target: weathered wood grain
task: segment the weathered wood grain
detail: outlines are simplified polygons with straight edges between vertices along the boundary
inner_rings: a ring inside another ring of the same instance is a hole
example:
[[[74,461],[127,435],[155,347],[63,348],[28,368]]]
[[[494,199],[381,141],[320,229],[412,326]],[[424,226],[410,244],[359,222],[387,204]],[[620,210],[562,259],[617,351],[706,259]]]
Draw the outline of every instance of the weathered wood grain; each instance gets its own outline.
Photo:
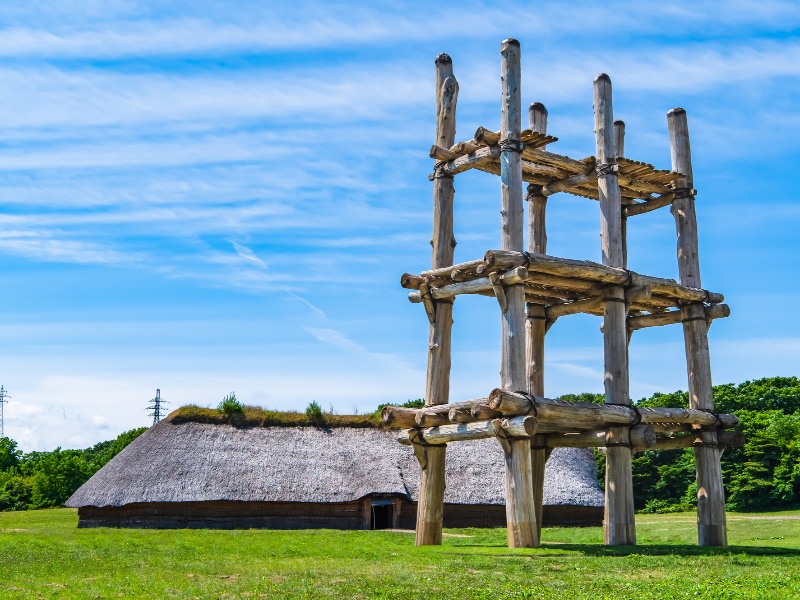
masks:
[[[699,434],[706,445],[695,449],[698,495],[698,544],[705,546],[727,546],[727,538],[724,491],[720,461],[721,453],[717,446],[717,434],[713,431],[704,431]],[[681,309],[682,314],[689,385],[690,407],[711,411],[714,407],[708,337],[708,324],[705,317],[704,307],[700,304],[688,304]],[[698,242],[698,236],[694,196],[686,193],[676,194],[672,206],[678,241],[678,264],[681,283],[686,286],[701,287]],[[677,183],[678,188],[686,190],[693,187],[693,177],[687,116],[683,109],[677,108],[668,112],[668,123],[673,171],[682,174]]]

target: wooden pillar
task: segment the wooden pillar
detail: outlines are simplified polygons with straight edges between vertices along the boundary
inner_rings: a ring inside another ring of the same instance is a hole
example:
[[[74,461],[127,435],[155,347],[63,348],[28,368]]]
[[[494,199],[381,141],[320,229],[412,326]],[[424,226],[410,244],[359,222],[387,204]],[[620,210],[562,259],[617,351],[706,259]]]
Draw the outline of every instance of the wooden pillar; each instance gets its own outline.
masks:
[[[672,170],[684,175],[677,183],[672,209],[676,224],[678,262],[681,285],[701,288],[699,265],[698,238],[694,196],[690,145],[686,112],[680,107],[667,112],[671,148]],[[725,502],[720,461],[721,456],[716,431],[696,431],[703,445],[695,448],[696,470],[698,493],[698,544],[705,546],[727,546]],[[708,325],[702,303],[685,305],[681,310],[683,324],[689,385],[690,407],[705,410],[714,410],[708,338]]]
[[[508,39],[501,43],[502,113],[500,147],[502,211],[502,249],[522,251],[524,226],[520,133],[521,129],[520,46],[518,40]],[[506,509],[509,547],[536,547],[539,543],[536,524],[533,493],[530,439],[511,439],[504,447],[506,455]],[[528,386],[526,371],[526,338],[524,285],[517,284],[506,287],[506,307],[502,317],[501,348],[501,387],[508,390],[526,390]]]
[[[615,144],[615,157],[618,158],[624,157],[625,122],[621,120],[614,120]],[[622,266],[627,268],[627,216],[621,211],[621,230],[622,248],[623,262]]]
[[[622,235],[621,199],[615,167],[615,134],[613,118],[611,81],[607,74],[601,74],[594,80],[594,103],[598,188],[601,212],[602,264],[617,267],[624,266]],[[605,543],[611,545],[635,545],[635,528],[631,466],[632,453],[628,427],[609,427],[607,431],[604,538]],[[630,404],[629,392],[626,311],[624,287],[612,285],[605,288],[604,330],[605,382],[605,402],[609,404]]]
[[[416,545],[441,544],[445,480],[445,446],[423,448],[425,460],[421,461],[416,533]],[[451,362],[452,302],[436,301],[434,322],[430,326],[425,405],[447,404],[449,400],[449,385]],[[454,188],[452,176],[444,176],[437,172],[434,179],[433,205],[434,215],[433,236],[431,242],[433,249],[432,264],[434,269],[453,265],[455,242],[453,231],[453,210]],[[454,143],[458,84],[453,74],[451,58],[446,54],[440,54],[435,61],[437,102],[436,145],[449,149]]]
[[[545,397],[544,386],[544,348],[546,328],[545,306],[529,303],[526,306],[526,342],[528,393],[537,396]],[[546,232],[546,211],[547,197],[542,194],[542,185],[529,184],[527,197],[529,234],[528,241],[528,251],[532,253],[546,254],[547,237]],[[537,537],[541,540],[545,467],[550,451],[546,448],[544,435],[535,435],[531,441],[531,454],[533,495],[536,518]],[[530,105],[529,112],[529,128],[535,132],[546,134],[548,113],[543,104],[537,102]]]

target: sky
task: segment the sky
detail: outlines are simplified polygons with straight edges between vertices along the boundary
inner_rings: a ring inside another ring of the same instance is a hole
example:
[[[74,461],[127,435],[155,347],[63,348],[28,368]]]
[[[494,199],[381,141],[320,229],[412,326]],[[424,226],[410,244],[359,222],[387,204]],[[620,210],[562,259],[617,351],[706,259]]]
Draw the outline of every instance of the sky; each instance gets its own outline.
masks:
[[[390,2],[268,2],[32,0],[0,5],[0,382],[12,394],[5,408],[5,433],[27,451],[85,447],[151,422],[144,409],[159,387],[170,409],[190,403],[213,407],[231,390],[245,404],[300,411],[312,400],[340,413],[366,412],[385,402],[401,402],[424,395],[428,326],[423,307],[408,303],[399,275],[429,269],[431,225],[430,147],[435,131],[434,58],[442,51],[451,55],[459,85],[456,139],[470,139],[478,126],[500,128],[500,42],[511,36],[521,41],[523,103],[542,101],[549,110],[548,132],[560,139],[549,149],[578,158],[594,154],[592,80],[601,71],[613,78],[615,118],[626,121],[626,156],[670,168],[666,112],[677,105],[687,110],[692,141],[703,286],[724,294],[733,314],[709,330],[715,384],[800,372],[799,202],[793,184],[800,152],[800,4],[767,0],[718,2],[464,2],[445,4]],[[484,396],[499,383],[499,312],[492,298],[460,297],[454,307],[452,401]],[[548,396],[604,389],[600,318],[581,315],[560,319],[547,334],[545,391]],[[472,172],[457,176],[455,206],[456,262],[473,259],[500,245],[499,178]],[[631,345],[631,394],[635,398],[687,388],[682,330],[676,325],[635,332]],[[548,201],[549,254],[600,261],[598,203],[558,193]],[[666,208],[629,221],[629,267],[645,274],[677,278],[674,220]]]

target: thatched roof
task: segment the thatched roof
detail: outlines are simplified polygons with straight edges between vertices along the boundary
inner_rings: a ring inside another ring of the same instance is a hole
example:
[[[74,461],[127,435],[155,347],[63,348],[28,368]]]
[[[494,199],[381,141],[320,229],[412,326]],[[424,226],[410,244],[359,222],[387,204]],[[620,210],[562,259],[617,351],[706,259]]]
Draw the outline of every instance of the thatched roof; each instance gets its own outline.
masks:
[[[228,425],[189,422],[175,423],[164,420],[145,432],[99,471],[68,500],[67,506],[119,506],[132,503],[226,500],[290,502],[347,502],[375,493],[398,494],[416,501],[419,472],[412,450],[396,442],[394,433],[373,429],[336,428],[327,430],[310,427],[264,427],[238,428]],[[489,439],[454,443],[448,445],[446,502],[468,504],[504,504],[504,458],[498,441]],[[595,462],[591,451],[584,449],[556,449],[547,463],[544,503],[548,505],[603,506],[603,494],[597,483]]]

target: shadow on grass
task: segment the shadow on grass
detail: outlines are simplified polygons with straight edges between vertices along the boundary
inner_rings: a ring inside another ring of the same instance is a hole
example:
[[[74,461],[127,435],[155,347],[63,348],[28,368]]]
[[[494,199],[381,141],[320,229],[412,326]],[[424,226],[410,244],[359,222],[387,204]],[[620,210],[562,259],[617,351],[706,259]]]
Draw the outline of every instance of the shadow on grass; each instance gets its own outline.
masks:
[[[711,556],[744,554],[754,556],[800,556],[800,549],[762,546],[744,546],[740,545],[721,547],[704,547],[693,544],[646,544],[634,546],[606,546],[599,544],[552,544],[543,543],[541,548],[562,550],[581,553],[588,556],[628,556],[633,555],[656,556],[675,555],[698,556]]]
[[[573,553],[596,557],[622,557],[635,555],[642,556],[722,556],[737,555],[760,556],[800,556],[800,549],[762,546],[747,546],[739,545],[723,547],[703,547],[692,544],[646,544],[634,546],[605,546],[601,544],[566,544],[562,543],[554,544],[543,543],[538,550],[531,554],[524,553],[504,554],[491,554],[495,556],[526,558],[533,559],[551,557],[569,557]],[[466,544],[460,548],[502,548],[505,544]],[[542,550],[558,550],[558,554],[543,554]]]

